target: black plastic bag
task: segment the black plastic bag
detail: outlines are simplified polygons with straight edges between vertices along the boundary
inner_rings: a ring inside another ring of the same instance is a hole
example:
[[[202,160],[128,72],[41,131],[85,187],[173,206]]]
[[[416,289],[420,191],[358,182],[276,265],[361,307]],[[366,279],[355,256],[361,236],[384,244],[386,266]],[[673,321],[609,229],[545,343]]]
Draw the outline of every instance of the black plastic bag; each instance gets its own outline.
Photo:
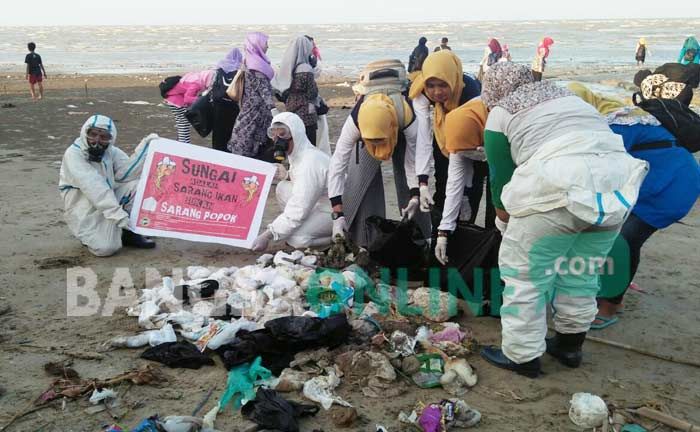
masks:
[[[258,388],[256,398],[243,406],[241,410],[242,414],[247,418],[265,429],[277,430],[283,432],[299,432],[299,427],[297,418],[316,414],[319,410],[319,406],[303,404],[292,401],[288,401],[281,397],[276,391],[262,388]]]
[[[426,262],[427,243],[418,225],[414,222],[409,220],[403,221],[388,220],[379,216],[369,216],[365,222],[370,237],[368,249],[371,259],[381,266],[391,268],[403,268],[414,269],[424,267]]]
[[[262,359],[262,365],[277,375],[284,369],[288,367],[297,352],[324,347],[334,348],[346,342],[351,332],[351,328],[344,313],[323,319],[319,318],[299,317],[283,317],[266,322],[264,329],[248,332],[243,330],[239,331],[233,342],[222,346],[215,351],[221,356],[226,369],[251,361],[260,355]]]
[[[198,350],[196,346],[186,341],[180,342],[168,342],[149,348],[141,354],[141,358],[161,363],[171,368],[177,368],[198,369],[203,366],[215,364],[213,360]]]
[[[455,269],[462,280],[470,290],[473,296],[475,292],[475,281],[481,285],[483,298],[479,310],[473,311],[478,315],[489,315],[497,316],[500,303],[500,292],[492,293],[499,298],[499,304],[494,306],[491,302],[491,286],[501,287],[500,276],[495,276],[497,280],[492,280],[492,270],[498,270],[498,256],[501,240],[501,236],[498,230],[494,228],[487,229],[467,222],[458,222],[456,229],[448,238],[448,266],[443,266],[434,255],[434,246],[432,246],[430,268],[424,281],[425,286],[431,286],[446,291],[450,289],[449,274],[456,274],[448,269]],[[475,270],[480,270],[483,277],[480,281],[475,280]],[[436,273],[439,277],[439,287],[435,286]],[[460,297],[459,290],[453,293]],[[436,239],[431,243],[436,244]],[[458,287],[453,287],[454,292]]]
[[[205,137],[209,135],[213,128],[213,121],[214,109],[209,92],[199,97],[187,110],[185,114],[186,118],[201,137]]]
[[[694,153],[700,151],[700,116],[687,106],[676,99],[644,99],[640,93],[633,94],[633,103],[640,108],[651,114],[667,129],[675,136],[679,145],[685,147],[689,152]]]

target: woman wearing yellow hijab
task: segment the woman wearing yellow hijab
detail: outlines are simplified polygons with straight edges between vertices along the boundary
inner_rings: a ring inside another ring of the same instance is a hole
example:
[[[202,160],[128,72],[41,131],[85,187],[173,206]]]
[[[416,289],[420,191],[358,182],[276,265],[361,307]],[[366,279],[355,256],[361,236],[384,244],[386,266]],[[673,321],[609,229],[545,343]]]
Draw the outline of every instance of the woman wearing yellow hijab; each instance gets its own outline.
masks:
[[[479,161],[484,162],[485,156],[483,147],[485,123],[488,115],[486,107],[480,98],[476,98],[452,111],[446,116],[445,125],[445,142],[449,157],[448,179],[446,189],[446,197],[441,222],[438,228],[438,236],[436,242],[435,253],[436,259],[444,265],[448,263],[447,250],[447,243],[449,235],[457,228],[457,219],[471,220],[471,206],[461,206],[464,188],[473,186],[474,166]],[[490,191],[487,196],[487,202],[490,202]]]
[[[424,62],[421,74],[415,79],[410,88],[409,97],[412,101],[419,127],[419,132],[416,150],[416,168],[420,189],[421,212],[429,212],[432,204],[439,212],[444,208],[448,171],[448,152],[446,148],[446,118],[448,113],[479,95],[481,90],[481,83],[463,72],[461,60],[451,51],[444,50],[430,54]],[[473,187],[468,193],[471,205],[477,209],[483,190],[484,178],[488,172],[487,164],[477,163],[478,171]],[[428,185],[428,179],[431,168],[431,156],[434,160],[435,178],[435,193],[431,196]],[[431,126],[430,111],[431,104],[435,109],[434,119]],[[476,209],[471,216],[476,218]]]
[[[367,217],[377,215],[385,218],[386,208],[381,163],[391,160],[393,168],[399,210],[410,219],[415,219],[427,239],[430,233],[430,218],[419,211],[419,192],[415,164],[415,150],[418,128],[413,110],[406,97],[398,93],[391,96],[380,93],[360,97],[345,123],[331,159],[328,177],[328,192],[333,210],[333,236],[349,237],[358,246],[367,247],[369,242],[365,222]]]

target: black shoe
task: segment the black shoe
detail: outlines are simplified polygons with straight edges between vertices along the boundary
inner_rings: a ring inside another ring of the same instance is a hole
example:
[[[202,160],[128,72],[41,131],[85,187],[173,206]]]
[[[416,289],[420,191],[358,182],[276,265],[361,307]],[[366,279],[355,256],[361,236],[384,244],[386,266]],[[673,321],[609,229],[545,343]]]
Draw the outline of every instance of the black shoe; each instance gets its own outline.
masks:
[[[546,339],[546,352],[559,360],[564,365],[571,368],[578,368],[582,362],[582,346],[585,340],[586,332],[573,334],[564,334],[557,332],[554,337]]]
[[[156,244],[153,240],[149,238],[132,232],[128,230],[122,230],[122,242],[123,246],[128,246],[136,248],[146,249],[150,249],[155,248]]]
[[[520,375],[530,378],[537,378],[541,372],[540,358],[537,358],[525,363],[519,364],[514,362],[506,357],[500,348],[490,346],[492,347],[486,347],[481,350],[481,356],[490,363],[495,366],[504,369],[513,371]]]

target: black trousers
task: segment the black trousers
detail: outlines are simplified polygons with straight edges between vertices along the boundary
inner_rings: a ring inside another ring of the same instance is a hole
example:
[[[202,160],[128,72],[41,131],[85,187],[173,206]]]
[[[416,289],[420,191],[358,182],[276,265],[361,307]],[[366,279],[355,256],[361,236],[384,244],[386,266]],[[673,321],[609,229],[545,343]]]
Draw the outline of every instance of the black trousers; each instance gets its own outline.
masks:
[[[634,278],[639,267],[641,256],[641,250],[644,244],[658,229],[648,224],[632,212],[622,227],[613,249],[615,249],[619,242],[626,242],[629,249],[629,262],[630,266],[629,279],[620,282],[621,286],[612,287],[615,292],[612,296],[600,296],[609,302],[614,304],[618,304],[622,303],[625,293],[629,285]],[[604,287],[603,289],[610,292],[610,287]]]
[[[307,138],[308,138],[312,145],[316,146],[317,126],[318,125],[313,125],[315,126],[307,126],[305,127],[306,133]]]
[[[230,103],[223,102],[219,103],[214,103],[213,110],[212,149],[228,152],[227,144],[231,136],[233,127],[236,119],[239,113],[239,106],[235,103]]]
[[[487,194],[485,224],[486,229],[495,227],[495,219],[496,215],[492,200],[488,178],[489,171],[487,162],[474,161],[474,176],[471,188],[467,188],[466,192],[472,212],[469,222],[474,223],[478,214],[480,204],[484,191],[485,184]],[[435,191],[433,198],[437,212],[441,216],[446,196],[446,187],[448,176],[449,159],[443,155],[435,141],[433,143],[433,156],[435,164]]]

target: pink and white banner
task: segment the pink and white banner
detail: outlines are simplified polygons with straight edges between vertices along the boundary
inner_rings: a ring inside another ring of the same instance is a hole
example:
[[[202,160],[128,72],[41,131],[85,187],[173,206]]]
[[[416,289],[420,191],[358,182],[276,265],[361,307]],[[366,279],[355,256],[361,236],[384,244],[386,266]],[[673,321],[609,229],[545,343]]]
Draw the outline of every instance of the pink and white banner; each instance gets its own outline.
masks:
[[[258,233],[271,184],[276,169],[274,165],[257,160],[180,142],[161,138],[150,143],[145,163],[130,216],[132,229],[137,233],[150,236],[171,237],[194,241],[225,244],[238,247],[250,248]]]

